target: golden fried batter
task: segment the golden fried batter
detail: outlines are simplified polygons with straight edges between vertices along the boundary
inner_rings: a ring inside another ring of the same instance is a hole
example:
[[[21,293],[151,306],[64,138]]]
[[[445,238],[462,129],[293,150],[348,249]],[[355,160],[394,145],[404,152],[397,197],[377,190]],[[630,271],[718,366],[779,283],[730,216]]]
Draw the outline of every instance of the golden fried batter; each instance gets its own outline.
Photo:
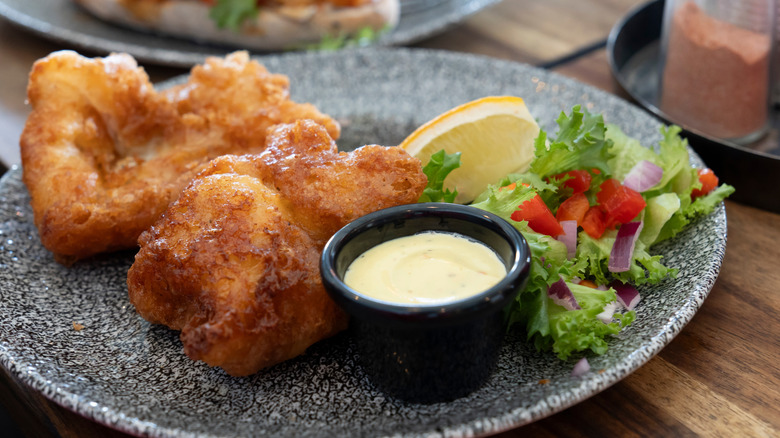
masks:
[[[339,124],[309,104],[299,104],[289,100],[289,82],[285,76],[272,74],[241,51],[223,58],[211,58],[193,69],[187,82],[160,92],[155,91],[146,74],[128,54],[114,54],[104,58],[88,59],[68,50],[54,53],[35,63],[29,79],[28,98],[32,108],[20,141],[24,180],[32,199],[31,203],[42,243],[60,262],[67,263],[103,252],[134,247],[141,232],[147,229],[197,172],[210,160],[220,155],[259,152],[265,148],[265,134],[268,127],[301,119],[312,119],[324,125],[333,138],[339,135]]]
[[[180,196],[139,240],[141,248],[128,274],[129,297],[139,313],[148,320],[180,330],[185,354],[240,377],[303,353],[308,346],[345,328],[348,319],[327,296],[319,275],[319,256],[328,238],[346,223],[372,211],[417,201],[427,181],[419,161],[398,147],[366,146],[349,153],[339,152],[325,129],[310,120],[276,127],[269,135],[266,150],[259,155],[225,156],[215,159],[184,189]]]

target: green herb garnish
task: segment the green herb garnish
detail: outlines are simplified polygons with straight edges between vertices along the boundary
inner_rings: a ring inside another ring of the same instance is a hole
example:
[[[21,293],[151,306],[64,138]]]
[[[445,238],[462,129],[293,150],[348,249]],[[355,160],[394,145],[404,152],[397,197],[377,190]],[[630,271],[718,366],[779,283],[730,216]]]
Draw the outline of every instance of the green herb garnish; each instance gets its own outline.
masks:
[[[229,29],[234,31],[238,31],[245,20],[254,18],[258,15],[259,11],[256,0],[217,0],[215,4],[211,9],[209,15],[219,29]]]
[[[453,203],[458,193],[456,189],[452,191],[443,188],[444,181],[448,174],[461,165],[460,159],[461,153],[448,154],[443,150],[441,150],[431,156],[430,160],[423,169],[424,174],[428,177],[428,182],[418,202],[437,202],[441,201]]]

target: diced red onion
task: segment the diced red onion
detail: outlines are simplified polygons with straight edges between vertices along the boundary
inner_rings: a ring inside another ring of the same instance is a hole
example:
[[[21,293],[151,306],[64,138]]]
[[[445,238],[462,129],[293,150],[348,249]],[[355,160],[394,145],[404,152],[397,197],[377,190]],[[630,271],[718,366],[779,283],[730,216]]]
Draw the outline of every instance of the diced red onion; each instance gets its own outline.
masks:
[[[557,304],[569,310],[577,310],[581,309],[573,294],[562,278],[560,279],[548,287],[548,296]]]
[[[612,248],[608,265],[609,272],[624,272],[629,270],[636,241],[643,226],[643,222],[630,222],[620,226],[614,243]]]
[[[581,376],[585,374],[590,371],[590,366],[587,358],[583,358],[578,361],[575,365],[572,370],[571,375],[576,377]]]
[[[641,299],[639,292],[632,285],[623,283],[616,280],[609,284],[616,291],[617,301],[628,310],[633,310]]]
[[[603,311],[597,315],[597,318],[606,324],[612,323],[613,316],[618,307],[619,304],[616,300],[605,305]]]
[[[556,238],[566,245],[567,251],[567,259],[572,259],[576,255],[577,241],[577,220],[565,220],[560,222],[560,224],[564,232]]]
[[[650,161],[642,160],[633,167],[628,173],[623,181],[623,185],[638,192],[643,192],[655,186],[663,178],[663,169]]]

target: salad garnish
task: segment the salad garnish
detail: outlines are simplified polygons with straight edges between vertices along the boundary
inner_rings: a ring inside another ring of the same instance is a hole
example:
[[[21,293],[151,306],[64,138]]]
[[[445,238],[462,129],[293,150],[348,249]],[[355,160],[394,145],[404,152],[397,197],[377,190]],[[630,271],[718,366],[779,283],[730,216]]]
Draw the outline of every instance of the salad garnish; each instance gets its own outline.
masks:
[[[234,31],[238,31],[244,21],[255,18],[259,12],[259,8],[256,0],[216,0],[209,13],[210,17],[219,29],[229,29]]]
[[[453,203],[458,193],[457,190],[444,189],[444,180],[449,173],[461,165],[460,160],[461,153],[446,154],[445,150],[441,150],[431,156],[429,163],[423,167],[423,171],[427,178],[428,182],[418,202],[437,202],[439,201]]]
[[[674,126],[661,128],[662,139],[655,149],[646,148],[615,126],[605,123],[603,118],[575,105],[569,115],[562,112],[556,121],[559,129],[553,139],[541,130],[534,144],[534,158],[527,171],[503,176],[475,199],[471,206],[491,212],[507,220],[523,233],[531,248],[532,261],[528,284],[508,311],[507,322],[510,329],[520,326],[538,349],[553,351],[563,361],[576,353],[602,354],[608,350],[607,336],[616,335],[636,319],[635,308],[641,298],[636,286],[658,283],[677,274],[677,269],[662,264],[660,255],[651,255],[648,248],[661,241],[672,238],[694,219],[711,212],[735,189],[727,184],[718,185],[717,177],[708,169],[696,169],[690,165],[686,140],[680,137],[681,128]],[[423,169],[429,179],[429,186],[420,200],[453,202],[455,195],[442,187],[447,174],[459,165],[460,154],[447,154],[442,149]]]

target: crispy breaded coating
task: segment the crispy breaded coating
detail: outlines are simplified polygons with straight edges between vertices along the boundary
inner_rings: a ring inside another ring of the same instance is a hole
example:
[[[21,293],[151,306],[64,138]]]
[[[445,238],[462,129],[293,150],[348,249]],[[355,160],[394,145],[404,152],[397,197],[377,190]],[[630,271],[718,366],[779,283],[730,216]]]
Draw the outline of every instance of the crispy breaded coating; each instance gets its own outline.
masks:
[[[141,232],[149,227],[198,171],[210,160],[220,155],[261,152],[265,147],[265,132],[270,126],[302,119],[312,119],[324,125],[334,138],[339,136],[339,124],[309,104],[299,104],[289,100],[289,82],[285,76],[270,73],[257,62],[250,61],[246,52],[237,52],[224,58],[209,58],[204,65],[194,67],[187,82],[160,92],[155,90],[146,74],[128,54],[113,54],[105,58],[86,58],[68,50],[54,53],[36,62],[29,77],[28,98],[32,108],[20,141],[24,181],[29,191],[36,224],[43,245],[55,254],[58,261],[68,263],[104,252],[134,247]]]
[[[266,150],[259,155],[225,156],[215,159],[188,186],[139,241],[141,248],[127,276],[130,300],[144,319],[180,330],[184,351],[190,358],[220,367],[233,376],[247,375],[303,353],[308,346],[347,327],[347,317],[329,298],[319,278],[319,259],[326,240],[346,223],[380,208],[416,202],[427,182],[419,161],[397,147],[365,146],[349,153],[340,153],[325,129],[310,120],[276,127],[269,135]]]

